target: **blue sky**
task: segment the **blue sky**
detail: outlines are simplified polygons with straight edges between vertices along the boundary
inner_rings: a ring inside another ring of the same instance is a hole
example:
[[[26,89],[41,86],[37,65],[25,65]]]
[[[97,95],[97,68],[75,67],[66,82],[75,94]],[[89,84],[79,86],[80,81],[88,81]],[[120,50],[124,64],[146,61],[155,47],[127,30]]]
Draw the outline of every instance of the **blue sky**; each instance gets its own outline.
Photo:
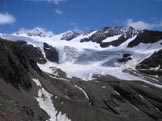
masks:
[[[69,30],[73,30],[77,32],[81,32],[98,29],[107,26],[132,26],[137,29],[149,29],[158,30],[162,31],[162,0],[0,0],[0,32],[11,33],[17,31],[22,28],[31,29],[35,27],[39,27],[43,28],[47,30],[51,30],[55,33],[60,33]]]

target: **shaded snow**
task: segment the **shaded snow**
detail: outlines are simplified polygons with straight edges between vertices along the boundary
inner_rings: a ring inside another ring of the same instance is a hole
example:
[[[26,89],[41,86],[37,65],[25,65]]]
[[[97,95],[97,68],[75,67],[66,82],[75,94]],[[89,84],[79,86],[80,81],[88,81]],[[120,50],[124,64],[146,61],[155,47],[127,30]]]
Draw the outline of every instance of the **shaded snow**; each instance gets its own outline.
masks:
[[[102,86],[103,89],[107,88],[105,87],[107,86]]]
[[[156,71],[160,70],[161,65],[158,66],[154,68],[152,67],[147,70],[152,70]]]
[[[101,66],[101,62],[92,63],[87,65],[85,65],[69,63],[57,64],[49,61],[45,64],[38,64],[39,68],[46,72],[52,74],[53,72],[51,67],[55,67],[65,71],[67,75],[68,78],[76,77],[80,78],[84,80],[91,80],[93,79],[93,75],[109,75],[114,76],[120,79],[125,80],[141,80],[141,79],[137,77],[127,73],[123,72],[121,68],[119,67],[105,67]]]
[[[7,34],[4,34],[0,35],[1,38],[13,41],[25,41],[29,44],[33,44],[31,45],[38,47],[36,46],[41,46],[42,45],[42,41],[39,39],[35,39],[30,37],[26,35],[19,35],[21,36]]]

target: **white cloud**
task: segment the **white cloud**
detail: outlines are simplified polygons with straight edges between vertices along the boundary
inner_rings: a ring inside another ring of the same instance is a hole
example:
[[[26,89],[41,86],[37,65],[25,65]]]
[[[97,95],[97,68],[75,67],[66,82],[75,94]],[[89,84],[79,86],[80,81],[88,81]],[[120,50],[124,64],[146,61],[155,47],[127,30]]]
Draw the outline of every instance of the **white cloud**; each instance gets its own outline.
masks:
[[[64,12],[58,9],[55,9],[55,13],[59,15],[62,15],[63,13]]]
[[[39,2],[43,2],[54,3],[55,5],[59,5],[60,3],[66,1],[64,0],[24,0],[27,1]]]
[[[70,25],[72,26],[72,30],[77,33],[83,33],[83,28],[82,30],[76,22],[71,22]]]
[[[142,21],[135,21],[132,19],[128,19],[126,23],[127,26],[130,26],[136,29],[140,30],[149,29],[153,29],[162,27],[162,22],[154,23],[149,23]]]
[[[72,26],[76,26],[78,24],[75,22],[71,22],[70,25]]]
[[[162,27],[162,20],[159,24],[159,27]]]
[[[0,13],[0,25],[13,24],[16,20],[16,18],[12,15],[8,13]]]
[[[73,28],[73,31],[77,33],[83,33],[83,30],[79,28],[75,27],[77,28]]]

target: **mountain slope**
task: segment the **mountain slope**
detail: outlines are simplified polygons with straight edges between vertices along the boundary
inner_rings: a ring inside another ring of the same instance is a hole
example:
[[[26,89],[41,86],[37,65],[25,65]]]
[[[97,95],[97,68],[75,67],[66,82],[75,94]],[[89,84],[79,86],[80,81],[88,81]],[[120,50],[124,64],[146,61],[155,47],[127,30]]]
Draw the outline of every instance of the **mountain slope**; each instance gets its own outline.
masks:
[[[149,30],[139,31],[129,27],[107,27],[102,29],[82,34],[77,34],[70,31],[57,35],[43,33],[45,32],[40,29],[30,31],[32,32],[11,34],[0,34],[0,94],[2,98],[0,101],[0,119],[6,121],[16,120],[41,121],[49,120],[52,121],[96,121],[94,120],[107,121],[158,121],[162,120],[162,102],[161,66],[162,32],[148,31]],[[11,105],[10,111],[7,107]]]

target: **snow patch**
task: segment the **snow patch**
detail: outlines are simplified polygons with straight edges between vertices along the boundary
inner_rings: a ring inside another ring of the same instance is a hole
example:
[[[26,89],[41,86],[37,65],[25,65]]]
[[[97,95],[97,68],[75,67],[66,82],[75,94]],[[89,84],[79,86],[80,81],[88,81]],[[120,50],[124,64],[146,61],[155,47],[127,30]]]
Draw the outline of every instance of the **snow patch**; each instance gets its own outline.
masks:
[[[105,87],[107,86],[102,86],[103,89],[107,88]]]
[[[36,85],[40,87],[40,89],[38,91],[38,97],[35,99],[38,101],[40,108],[41,108],[49,115],[50,119],[46,121],[72,121],[65,115],[67,114],[62,114],[60,111],[59,114],[57,110],[56,112],[55,106],[54,108],[53,102],[51,98],[53,95],[44,89],[41,84],[39,80],[37,79],[33,79],[33,80],[36,84]]]
[[[135,106],[136,105],[131,104],[134,108],[135,110],[140,111],[140,109]]]
[[[89,102],[89,98],[86,92],[80,87],[76,85],[74,86],[79,89],[81,91],[82,91],[85,96],[88,100]]]
[[[117,36],[108,37],[101,42],[106,42],[104,43],[108,42],[111,42],[119,39],[122,35],[115,35]]]
[[[154,68],[152,67],[146,70],[151,70],[156,71],[160,70],[161,65],[158,66]]]

